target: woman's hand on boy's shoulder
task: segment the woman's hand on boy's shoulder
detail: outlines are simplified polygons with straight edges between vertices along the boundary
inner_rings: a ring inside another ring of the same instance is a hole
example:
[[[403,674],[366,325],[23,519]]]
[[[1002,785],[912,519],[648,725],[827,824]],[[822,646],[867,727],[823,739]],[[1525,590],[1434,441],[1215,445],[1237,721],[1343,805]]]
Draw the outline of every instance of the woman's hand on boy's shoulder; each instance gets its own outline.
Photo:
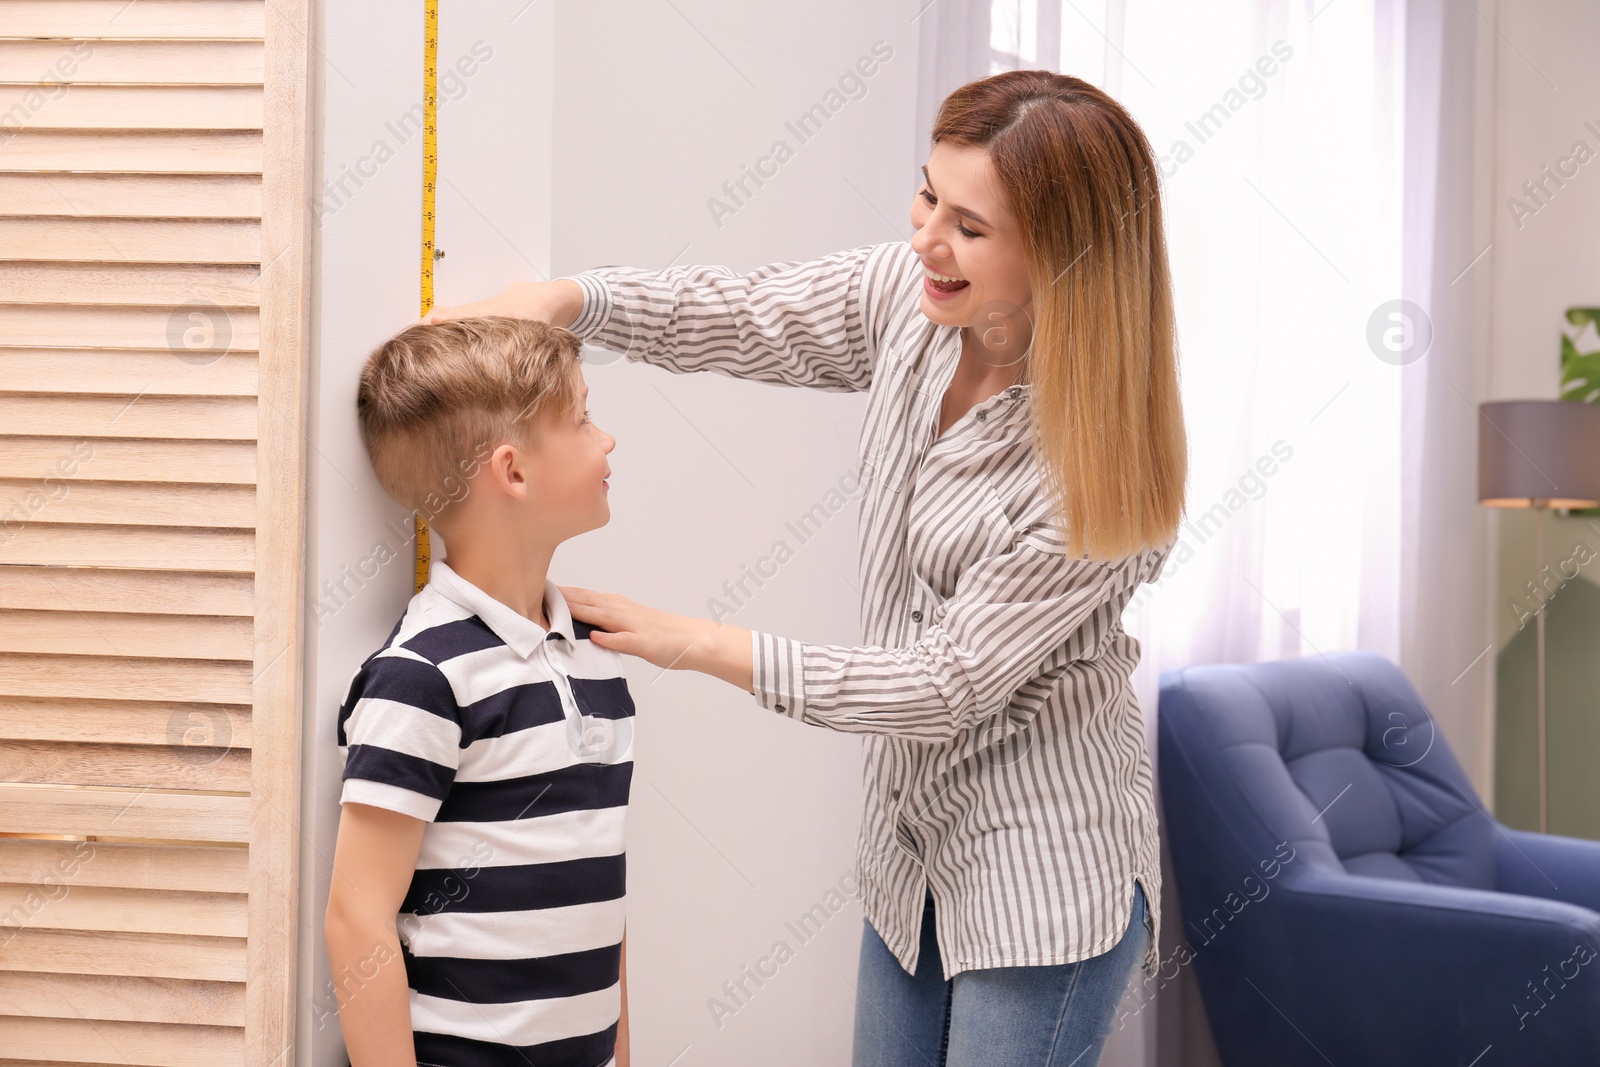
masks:
[[[718,677],[750,692],[752,681],[751,631],[704,619],[678,615],[647,607],[618,594],[603,593],[580,587],[559,586],[573,617],[595,628],[590,639],[597,645],[644,659],[662,669],[694,670]]]
[[[602,647],[644,659],[661,668],[684,667],[684,655],[694,647],[698,629],[705,621],[653,609],[618,594],[604,593],[581,587],[559,586],[573,616],[596,629],[590,640]]]
[[[546,282],[519,281],[511,283],[501,293],[483,300],[450,306],[436,306],[421,318],[420,323],[433,324],[461,318],[487,316],[505,316],[536,320],[567,328],[575,322],[584,305],[584,293],[576,281],[564,278]]]

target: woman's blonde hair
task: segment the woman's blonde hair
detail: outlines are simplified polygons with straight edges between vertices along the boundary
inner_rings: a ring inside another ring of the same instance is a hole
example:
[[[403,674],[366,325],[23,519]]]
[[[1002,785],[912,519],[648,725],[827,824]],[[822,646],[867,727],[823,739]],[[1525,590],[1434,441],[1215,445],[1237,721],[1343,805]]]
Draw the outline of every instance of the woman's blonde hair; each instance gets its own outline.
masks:
[[[508,442],[532,448],[539,420],[547,414],[577,414],[582,404],[575,367],[581,362],[579,338],[568,330],[538,321],[502,316],[488,316],[412,325],[377,347],[368,357],[358,380],[357,411],[363,441],[380,484],[392,498],[431,521],[465,494],[465,484],[496,446]]]
[[[1054,499],[1073,554],[1113,560],[1174,539],[1181,520],[1187,468],[1187,446],[1178,384],[1174,313],[1155,157],[1143,133],[1125,109],[1098,88],[1076,77],[1040,70],[1005,72],[964,85],[944,99],[932,129],[932,142],[984,148],[1021,232],[1032,290],[1032,340],[1026,372],[1033,391],[1032,421],[1042,480]]]

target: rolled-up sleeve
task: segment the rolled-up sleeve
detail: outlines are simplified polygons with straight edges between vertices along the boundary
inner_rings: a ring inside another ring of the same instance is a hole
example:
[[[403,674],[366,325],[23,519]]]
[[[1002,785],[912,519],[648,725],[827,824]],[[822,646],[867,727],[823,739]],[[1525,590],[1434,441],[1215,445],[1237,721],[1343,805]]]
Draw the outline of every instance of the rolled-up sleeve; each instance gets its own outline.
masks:
[[[1042,525],[1022,535],[1008,550],[976,562],[961,575],[955,594],[936,609],[927,630],[910,647],[839,646],[805,643],[753,630],[754,694],[760,706],[806,723],[846,732],[894,734],[925,741],[944,740],[1004,710],[1014,694],[1054,656],[1064,662],[1094,656],[1104,647],[1132,590],[1152,572],[1152,550],[1114,562],[1069,558],[1059,551],[1060,541]]]
[[[677,373],[705,371],[776,384],[836,391],[865,391],[870,385],[876,355],[880,294],[868,289],[872,269],[896,245],[867,245],[808,261],[771,264],[743,274],[722,266],[680,266],[655,271],[616,266],[597,268],[569,277],[584,290],[584,307],[570,328],[583,341]]]

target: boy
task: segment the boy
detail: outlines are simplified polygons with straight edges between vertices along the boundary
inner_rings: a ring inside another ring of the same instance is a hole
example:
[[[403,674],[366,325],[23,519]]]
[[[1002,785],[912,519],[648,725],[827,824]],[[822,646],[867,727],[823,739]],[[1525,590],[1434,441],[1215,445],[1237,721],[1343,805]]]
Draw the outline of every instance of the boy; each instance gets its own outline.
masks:
[[[565,329],[505,316],[413,325],[372,352],[361,374],[357,402],[361,433],[378,480],[395,500],[422,513],[437,536],[429,578],[382,645],[357,669],[339,715],[338,741],[344,760],[341,815],[324,929],[352,1067],[526,1067],[627,1067],[624,837],[632,764],[633,707],[618,652],[595,645],[546,572],[558,544],[609,521],[607,456],[616,442],[588,419],[577,337]]]

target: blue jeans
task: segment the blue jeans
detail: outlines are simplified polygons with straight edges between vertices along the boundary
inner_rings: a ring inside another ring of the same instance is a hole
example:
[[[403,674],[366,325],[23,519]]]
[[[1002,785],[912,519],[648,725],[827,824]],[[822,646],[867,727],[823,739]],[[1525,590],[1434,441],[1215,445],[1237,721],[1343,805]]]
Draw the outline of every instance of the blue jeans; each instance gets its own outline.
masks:
[[[1130,976],[1149,946],[1148,908],[1142,888],[1136,881],[1130,925],[1115,946],[1099,956],[1064,965],[1007,967],[964,971],[945,982],[934,927],[934,902],[930,891],[926,899],[916,976],[908,975],[869,923],[864,923],[853,1046],[853,1067],[1095,1067]]]

